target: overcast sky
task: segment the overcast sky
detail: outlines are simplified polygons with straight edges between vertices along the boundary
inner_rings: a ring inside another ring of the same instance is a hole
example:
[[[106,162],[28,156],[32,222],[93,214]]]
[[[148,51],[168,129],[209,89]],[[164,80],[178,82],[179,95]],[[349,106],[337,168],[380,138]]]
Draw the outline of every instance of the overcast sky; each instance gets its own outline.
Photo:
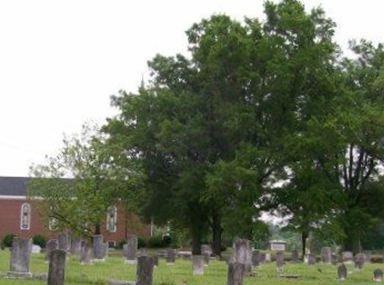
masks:
[[[239,20],[244,16],[261,18],[263,14],[263,0],[193,0],[186,1],[154,0],[128,1],[67,0],[63,1],[47,0],[5,0],[0,3],[0,175],[17,176],[28,175],[30,164],[42,162],[45,154],[53,154],[61,145],[63,133],[71,134],[79,131],[82,124],[86,121],[92,120],[102,124],[105,118],[114,114],[114,110],[110,107],[109,97],[121,89],[136,91],[142,77],[147,75],[147,61],[157,53],[172,55],[179,52],[185,53],[187,44],[184,32],[191,24],[214,13],[225,13]],[[384,42],[384,18],[382,14],[384,6],[384,0],[309,0],[303,1],[308,9],[319,5],[338,23],[336,40],[345,49],[349,39],[363,37],[376,42]]]

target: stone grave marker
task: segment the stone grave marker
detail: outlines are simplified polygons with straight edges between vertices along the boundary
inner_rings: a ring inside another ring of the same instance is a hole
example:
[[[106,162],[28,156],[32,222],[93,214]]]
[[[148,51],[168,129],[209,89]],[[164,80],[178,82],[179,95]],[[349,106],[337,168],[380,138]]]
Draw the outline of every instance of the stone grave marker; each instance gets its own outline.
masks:
[[[204,262],[205,257],[201,255],[192,255],[192,261],[193,271],[193,275],[203,275],[204,273],[205,260]]]
[[[236,262],[230,262],[228,265],[227,281],[227,285],[243,285],[243,278],[245,274],[245,264]]]
[[[294,263],[298,263],[300,262],[299,253],[297,249],[296,249],[292,251],[291,258],[291,262]]]
[[[175,249],[167,249],[166,254],[166,261],[168,265],[173,265],[175,263],[176,255],[177,253]]]
[[[361,253],[359,253],[354,257],[355,267],[356,268],[360,270],[363,268],[364,264],[366,259],[365,254]]]
[[[81,251],[81,239],[76,237],[71,239],[70,253],[74,255],[79,255]]]
[[[49,255],[52,250],[58,249],[58,240],[56,239],[53,239],[49,240],[46,244],[45,250],[46,252],[45,259],[48,263],[49,259]]]
[[[245,274],[247,274],[251,273],[252,269],[252,250],[250,246],[250,241],[245,239],[238,239],[234,242],[233,249],[234,247],[233,259],[233,263],[239,263],[244,264],[244,270]]]
[[[383,271],[380,269],[375,269],[374,271],[374,275],[373,280],[376,282],[382,282],[383,278]]]
[[[283,272],[284,260],[284,252],[282,251],[278,251],[276,254],[276,267],[278,272],[281,273]]]
[[[332,260],[332,251],[331,247],[325,247],[321,248],[321,261],[324,263],[330,264]]]
[[[342,281],[346,279],[347,277],[347,269],[344,263],[342,263],[342,264],[338,266],[338,279]]]
[[[82,241],[81,244],[80,259],[80,263],[83,265],[88,265],[93,263],[93,250],[88,241]]]
[[[353,263],[353,253],[349,251],[345,251],[341,253],[343,254],[342,255],[341,259],[343,263]]]
[[[315,255],[310,253],[311,254],[307,254],[307,263],[308,265],[312,265],[316,264],[316,257]]]
[[[125,262],[129,264],[136,264],[137,262],[137,258],[136,258],[138,247],[138,241],[137,236],[133,235],[129,235],[127,239],[127,244],[124,245],[123,253],[125,257]]]
[[[68,234],[64,233],[60,233],[58,236],[58,249],[64,250],[68,252],[70,249],[70,238]]]
[[[103,236],[101,235],[94,235],[93,238],[93,253],[94,261],[105,261],[106,256],[107,252],[108,245],[103,241]]]
[[[258,250],[254,250],[253,252],[252,250],[252,265],[254,268],[259,266],[260,264],[260,252]]]
[[[22,239],[18,237],[14,237],[12,244],[11,252],[10,265],[10,269],[6,276],[13,278],[21,277],[22,278],[29,277],[33,277],[29,267],[30,265],[30,260],[32,245],[32,239]]]
[[[139,256],[137,260],[136,282],[136,285],[152,285],[153,279],[153,271],[154,263],[152,258],[148,256]]]
[[[57,249],[55,249],[51,251],[49,261],[48,279],[47,282],[48,285],[64,285],[65,269],[66,255],[66,251],[61,250]]]

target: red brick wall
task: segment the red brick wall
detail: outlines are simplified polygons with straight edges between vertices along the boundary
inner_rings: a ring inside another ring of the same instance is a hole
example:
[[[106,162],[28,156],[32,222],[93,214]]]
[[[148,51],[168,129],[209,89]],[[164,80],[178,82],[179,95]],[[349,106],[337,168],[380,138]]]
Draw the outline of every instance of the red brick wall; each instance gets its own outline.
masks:
[[[56,238],[57,233],[48,229],[44,225],[43,219],[40,216],[35,204],[30,202],[31,208],[31,221],[29,230],[20,230],[20,221],[21,207],[23,203],[27,202],[24,198],[23,200],[13,199],[0,199],[0,240],[7,234],[12,233],[24,238],[30,238],[37,234],[41,234],[47,238]],[[150,237],[150,226],[141,223],[138,217],[132,214],[126,214],[118,205],[117,218],[117,231],[113,233],[107,231],[105,226],[106,218],[106,214],[102,226],[102,232],[105,241],[113,241],[118,242],[124,239],[127,234],[135,234],[139,236],[146,237]]]

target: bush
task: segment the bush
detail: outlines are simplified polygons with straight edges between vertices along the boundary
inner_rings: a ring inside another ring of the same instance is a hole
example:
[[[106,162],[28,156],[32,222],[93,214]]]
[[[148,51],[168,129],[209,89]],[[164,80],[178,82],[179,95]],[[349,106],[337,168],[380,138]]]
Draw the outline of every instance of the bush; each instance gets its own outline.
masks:
[[[45,248],[46,244],[46,238],[41,235],[37,235],[33,236],[33,244],[36,245],[40,246],[41,248]]]
[[[1,245],[2,248],[7,247],[12,247],[13,238],[15,237],[15,234],[7,234],[7,236],[6,234],[2,240]]]
[[[172,241],[172,240],[171,236],[167,235],[166,235],[162,238],[163,242],[163,247],[169,247],[171,245]]]
[[[162,248],[163,246],[163,240],[161,236],[159,235],[155,236],[153,236],[149,238],[147,242],[147,246],[150,248]]]
[[[140,237],[138,237],[138,248],[144,248],[146,246],[146,242],[144,238]]]
[[[121,240],[117,243],[116,248],[117,249],[123,249],[124,244],[128,243],[127,242],[127,241],[128,240],[124,239],[122,240]]]

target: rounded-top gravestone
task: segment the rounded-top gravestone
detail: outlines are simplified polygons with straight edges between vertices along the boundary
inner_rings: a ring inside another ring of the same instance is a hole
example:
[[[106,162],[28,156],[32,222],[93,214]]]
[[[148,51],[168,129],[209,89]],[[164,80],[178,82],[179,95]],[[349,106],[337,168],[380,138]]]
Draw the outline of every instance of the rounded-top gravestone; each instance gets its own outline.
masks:
[[[374,275],[373,280],[376,282],[382,282],[383,278],[383,271],[380,269],[375,269],[374,271]]]
[[[344,263],[343,262],[340,266],[339,264],[338,271],[338,276],[339,280],[345,280],[347,277],[347,269]]]

